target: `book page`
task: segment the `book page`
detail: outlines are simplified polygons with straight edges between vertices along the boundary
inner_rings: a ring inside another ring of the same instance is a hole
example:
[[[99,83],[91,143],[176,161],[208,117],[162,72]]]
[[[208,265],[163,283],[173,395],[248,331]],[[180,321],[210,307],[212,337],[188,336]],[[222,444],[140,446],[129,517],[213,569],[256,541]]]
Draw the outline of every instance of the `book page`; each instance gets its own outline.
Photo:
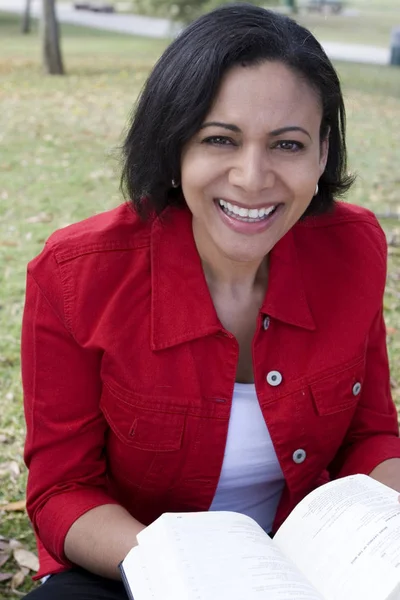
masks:
[[[147,547],[135,546],[128,554],[122,563],[123,577],[128,584],[131,598],[134,600],[176,600],[183,597],[183,587],[170,555],[161,553]]]
[[[170,581],[174,580],[175,593],[174,600],[215,600],[222,597],[231,600],[317,600],[324,600],[298,570],[274,545],[272,541],[262,529],[251,518],[237,513],[227,512],[201,512],[197,513],[167,513],[138,535],[139,548],[145,549],[150,555],[155,552],[172,557],[176,566],[171,570]],[[143,600],[140,596],[134,600]],[[154,571],[154,578],[158,576]],[[158,600],[165,600],[161,596]]]
[[[355,475],[331,482],[310,493],[294,510],[275,536],[274,541],[295,563],[327,600],[386,600],[390,597],[400,598],[400,594],[391,596],[400,585],[400,505],[397,492],[365,475]]]

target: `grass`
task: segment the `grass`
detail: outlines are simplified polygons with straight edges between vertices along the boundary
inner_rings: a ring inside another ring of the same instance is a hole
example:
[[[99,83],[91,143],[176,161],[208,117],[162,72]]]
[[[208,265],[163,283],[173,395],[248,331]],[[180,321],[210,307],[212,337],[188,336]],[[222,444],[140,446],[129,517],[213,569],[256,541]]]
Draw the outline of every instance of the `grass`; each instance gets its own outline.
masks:
[[[328,14],[308,13],[303,9],[300,14],[298,20],[312,31],[316,37],[324,41],[331,41],[358,44],[367,44],[389,48],[392,28],[400,25],[400,12],[397,0],[345,0],[346,10],[337,15]],[[307,4],[308,0],[299,0],[299,4],[302,8]]]
[[[21,476],[0,475],[0,504],[23,499],[26,479],[22,458],[24,434],[19,358],[20,323],[23,308],[26,262],[40,252],[46,238],[55,229],[120,203],[118,187],[118,150],[129,113],[148,72],[167,42],[129,37],[69,26],[63,27],[63,48],[68,77],[45,77],[41,72],[39,43],[36,31],[29,36],[20,36],[16,17],[0,14],[0,155],[0,290],[0,437],[0,466],[15,460],[21,471]],[[396,69],[337,64],[343,83],[348,108],[350,168],[360,174],[349,200],[369,207],[378,212],[397,210],[400,193],[398,166],[400,159],[400,72]],[[389,275],[385,306],[389,332],[389,352],[393,372],[394,396],[400,404],[400,334],[400,254],[394,245],[389,260]],[[33,549],[34,543],[32,532],[24,513],[0,513],[0,535],[16,537]],[[391,239],[400,241],[397,220],[383,222]],[[0,598],[11,597],[6,584],[0,584]],[[32,584],[27,580],[19,590],[28,591]],[[16,567],[11,562],[0,570]]]
[[[298,0],[298,4],[301,10],[297,20],[307,27],[321,40],[348,43],[368,44],[387,48],[389,45],[392,28],[400,25],[400,13],[398,0],[345,0],[346,10],[340,15],[308,13],[305,8],[310,0]],[[116,0],[111,0],[106,3],[115,5],[120,13],[122,7],[126,10],[136,12],[134,0],[122,4]],[[274,6],[279,9],[284,9],[284,2],[269,0],[264,4]]]
[[[337,15],[321,15],[317,13],[307,14],[303,13],[299,16],[298,21],[312,31],[313,34],[319,39],[325,41],[341,42],[351,44],[367,44],[386,48],[390,46],[391,33],[393,26],[400,23],[399,10],[383,12],[379,10],[370,10],[366,11],[360,10],[360,14],[350,16],[345,13]]]

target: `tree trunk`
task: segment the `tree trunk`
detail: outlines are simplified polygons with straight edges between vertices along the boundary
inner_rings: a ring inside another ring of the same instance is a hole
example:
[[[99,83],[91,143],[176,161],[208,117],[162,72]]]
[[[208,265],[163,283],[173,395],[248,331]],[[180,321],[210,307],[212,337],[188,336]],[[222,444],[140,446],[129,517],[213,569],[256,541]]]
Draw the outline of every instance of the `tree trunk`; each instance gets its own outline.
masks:
[[[43,56],[44,66],[47,73],[51,74],[64,75],[64,70],[60,45],[60,36],[55,7],[55,0],[43,0],[42,32],[43,40]]]
[[[296,14],[298,13],[297,0],[286,0],[286,3],[288,7],[289,7],[292,14]]]
[[[23,34],[27,34],[30,33],[31,29],[31,0],[26,0],[24,12],[21,26],[21,30]]]

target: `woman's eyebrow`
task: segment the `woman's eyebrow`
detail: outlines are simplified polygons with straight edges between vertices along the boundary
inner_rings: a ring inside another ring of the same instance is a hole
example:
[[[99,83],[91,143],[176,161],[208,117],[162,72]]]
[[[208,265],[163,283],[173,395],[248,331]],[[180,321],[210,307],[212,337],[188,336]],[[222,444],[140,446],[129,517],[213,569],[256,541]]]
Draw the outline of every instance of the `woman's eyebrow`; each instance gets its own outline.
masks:
[[[211,121],[205,123],[201,125],[200,129],[203,129],[207,127],[220,127],[236,133],[241,133],[241,129],[237,126],[233,124],[216,121]],[[302,132],[308,136],[312,140],[311,136],[307,130],[299,126],[288,126],[284,127],[271,131],[270,134],[271,136],[275,137],[291,131],[298,131]]]
[[[308,131],[301,127],[297,126],[286,126],[288,127],[283,127],[272,131],[271,130],[270,135],[275,137],[287,132],[294,131],[298,131],[302,132],[307,135],[310,139],[311,141],[311,136]]]
[[[236,133],[241,133],[241,132],[240,128],[233,124],[226,123],[214,121],[210,121],[212,122],[207,122],[202,124],[200,128],[201,129],[214,126],[215,127],[219,127],[227,129]]]

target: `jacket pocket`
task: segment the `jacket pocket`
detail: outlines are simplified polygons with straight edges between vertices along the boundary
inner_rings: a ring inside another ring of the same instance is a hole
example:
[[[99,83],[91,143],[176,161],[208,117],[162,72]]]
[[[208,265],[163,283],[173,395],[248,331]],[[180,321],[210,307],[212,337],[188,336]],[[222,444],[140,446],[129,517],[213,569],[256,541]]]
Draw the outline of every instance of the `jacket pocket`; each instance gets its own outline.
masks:
[[[170,409],[167,399],[163,402],[158,399],[157,404],[145,409],[146,401],[139,395],[125,393],[123,398],[120,392],[113,389],[105,383],[101,401],[101,408],[115,436],[127,446],[141,450],[164,452],[175,451],[181,449],[185,424],[185,414]]]
[[[311,393],[316,411],[319,416],[328,416],[355,408],[359,401],[362,394],[365,372],[365,365],[363,357],[355,361],[340,368],[334,372],[310,384]]]
[[[104,384],[100,406],[109,426],[105,440],[107,459],[107,474],[114,494],[127,509],[132,511],[134,506],[143,505],[145,495],[148,499],[150,491],[156,501],[165,495],[172,482],[178,478],[180,466],[184,452],[183,446],[186,416],[184,407],[176,406],[171,399],[148,397]]]

